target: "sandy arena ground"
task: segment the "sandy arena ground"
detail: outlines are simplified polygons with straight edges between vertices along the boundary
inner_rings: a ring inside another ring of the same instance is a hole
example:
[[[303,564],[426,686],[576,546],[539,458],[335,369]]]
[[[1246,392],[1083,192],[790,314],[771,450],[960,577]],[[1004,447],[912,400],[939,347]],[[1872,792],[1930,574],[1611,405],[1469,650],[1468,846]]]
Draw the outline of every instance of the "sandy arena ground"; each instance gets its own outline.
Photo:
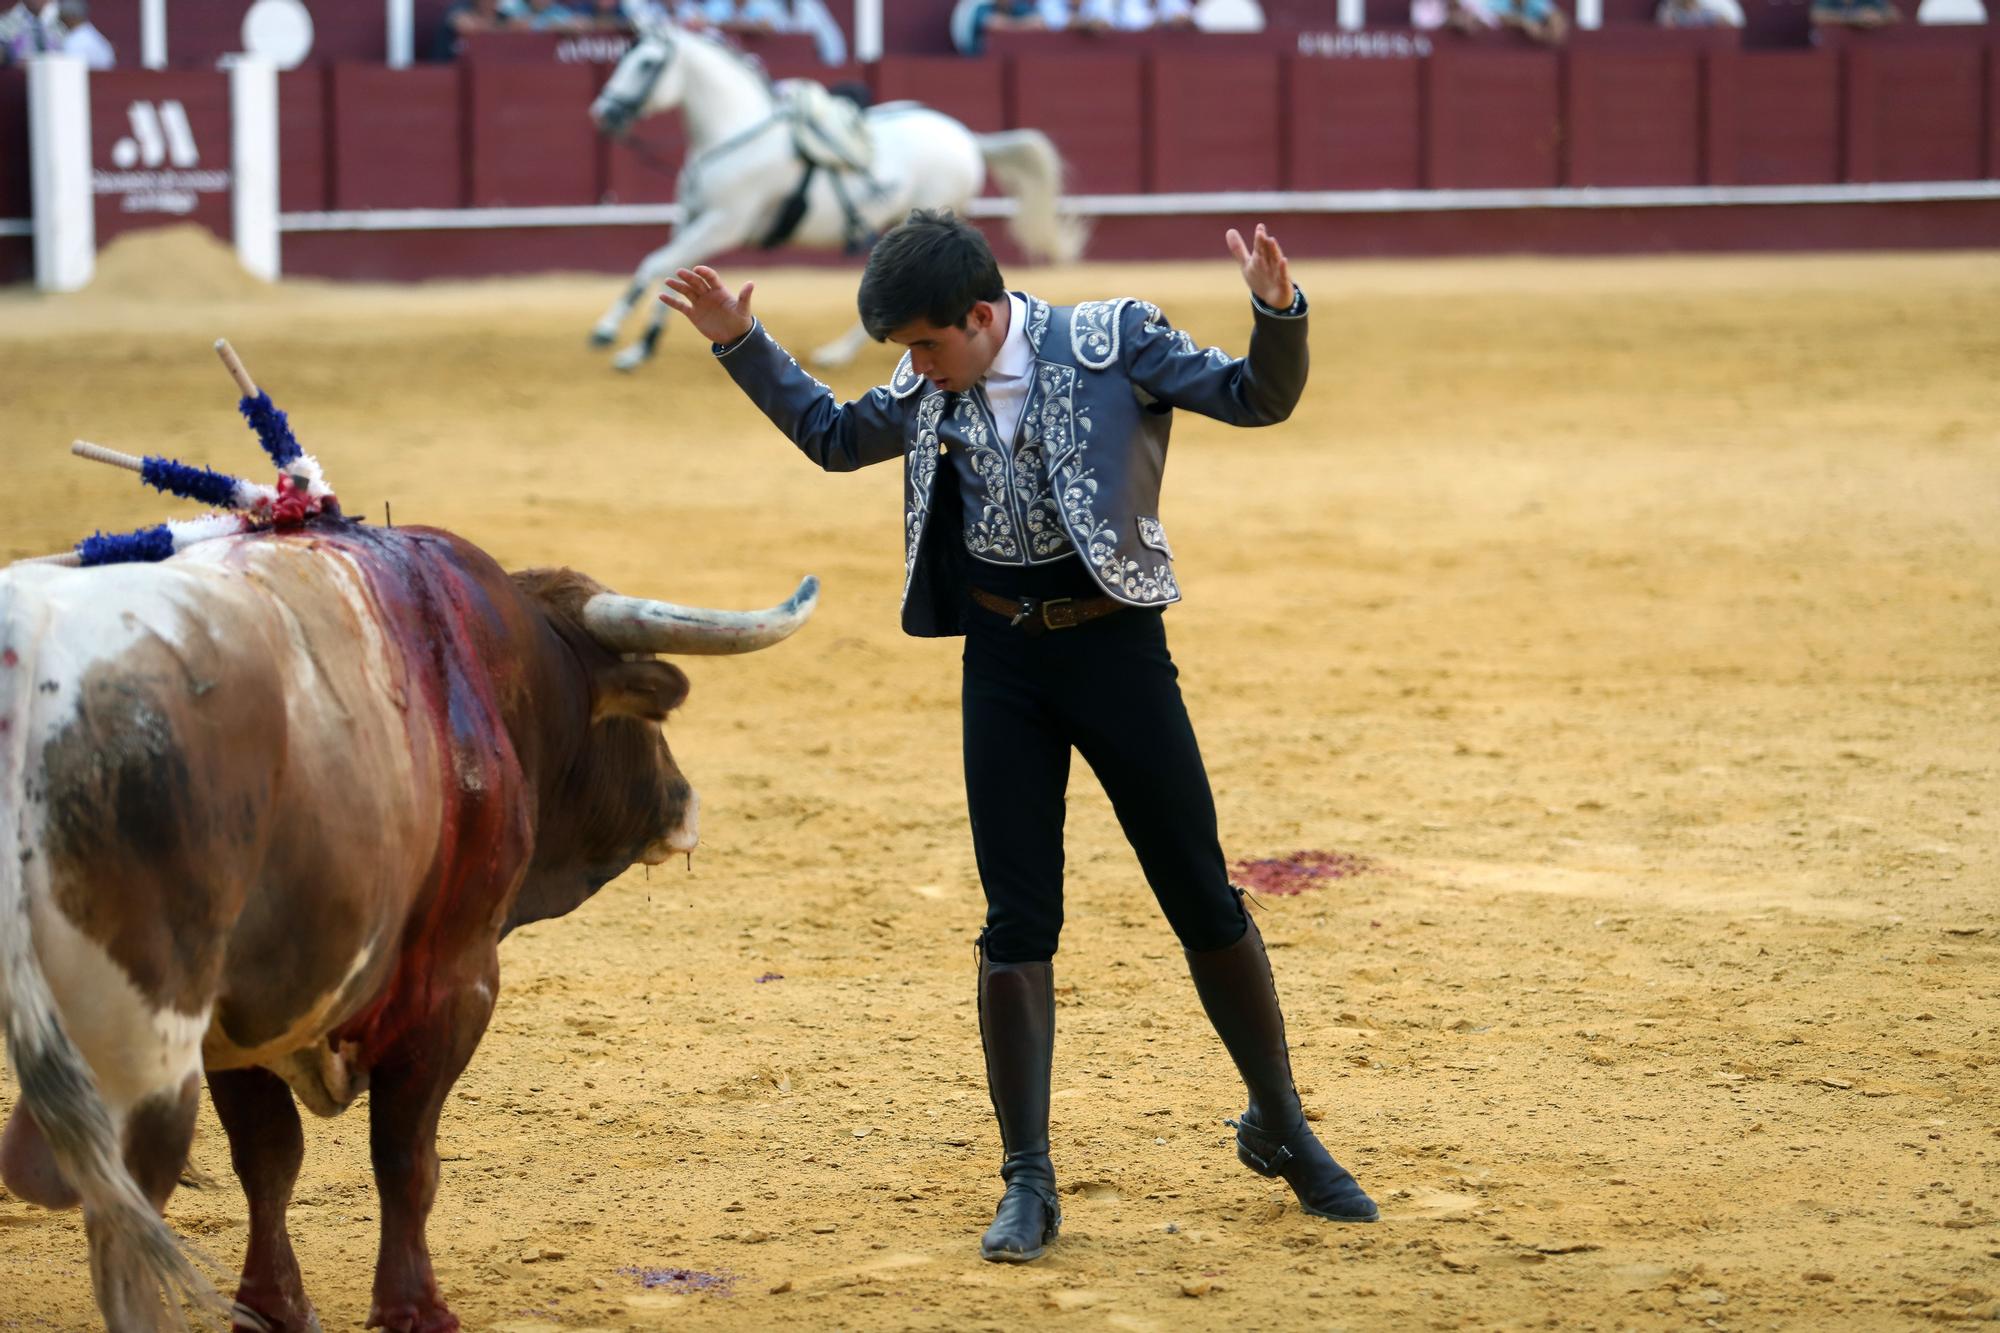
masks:
[[[1289,425],[1250,434],[1183,417],[1165,504],[1189,599],[1168,620],[1233,858],[1325,850],[1373,859],[1377,871],[1269,902],[1262,919],[1291,1016],[1298,1080],[1321,1133],[1384,1205],[1374,1228],[1323,1225],[1233,1162],[1221,1117],[1241,1109],[1238,1086],[1099,791],[1077,766],[1053,1129],[1068,1226],[1047,1260],[1021,1269],[980,1263],[974,1242],[997,1195],[998,1142],[979,1070],[971,940],[981,917],[958,780],[957,645],[900,636],[899,468],[822,477],[762,422],[684,327],[643,374],[622,379],[583,340],[614,279],[257,292],[181,240],[110,255],[99,291],[62,300],[0,294],[0,558],[181,511],[115,473],[64,456],[72,436],[247,470],[259,460],[207,342],[230,335],[357,512],[459,529],[511,564],[569,562],[624,590],[716,605],[767,606],[811,571],[826,581],[820,613],[796,640],[759,656],[691,662],[694,692],[669,734],[705,805],[694,867],[629,874],[576,914],[510,939],[498,1018],[445,1115],[445,1180],[430,1234],[442,1285],[471,1330],[918,1329],[1895,1329],[2000,1312],[2000,760],[2000,256],[1299,265],[1315,304],[1313,386]],[[292,1232],[327,1330],[361,1327],[377,1229],[361,1114],[311,1125]],[[80,1222],[0,1198],[0,1330],[92,1325]],[[1240,350],[1249,324],[1234,270],[1215,264],[1015,273],[1048,298],[1143,293],[1200,336]],[[246,1230],[222,1135],[208,1112],[170,1220],[235,1270]],[[755,306],[794,348],[833,336],[849,318],[852,274],[762,271]],[[891,368],[876,348],[833,384],[856,393]],[[677,1268],[716,1278],[646,1289],[642,1275]]]

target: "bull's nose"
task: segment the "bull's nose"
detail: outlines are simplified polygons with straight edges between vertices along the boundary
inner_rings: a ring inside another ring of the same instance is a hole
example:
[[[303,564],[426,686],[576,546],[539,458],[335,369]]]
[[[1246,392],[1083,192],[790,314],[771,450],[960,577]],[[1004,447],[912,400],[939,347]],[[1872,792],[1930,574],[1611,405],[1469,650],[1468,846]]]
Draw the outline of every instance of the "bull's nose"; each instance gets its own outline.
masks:
[[[699,840],[699,816],[700,798],[698,792],[689,791],[683,818],[679,827],[667,835],[666,844],[672,851],[686,853],[695,849]]]

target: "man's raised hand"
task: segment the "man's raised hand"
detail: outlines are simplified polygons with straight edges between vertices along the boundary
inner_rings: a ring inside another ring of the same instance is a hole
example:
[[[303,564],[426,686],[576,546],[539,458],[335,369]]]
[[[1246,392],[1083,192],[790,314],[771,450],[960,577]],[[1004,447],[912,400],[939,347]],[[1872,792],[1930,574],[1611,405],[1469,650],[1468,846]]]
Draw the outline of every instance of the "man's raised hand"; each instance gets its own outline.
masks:
[[[1269,307],[1281,311],[1289,309],[1293,302],[1293,285],[1289,276],[1288,263],[1276,240],[1260,222],[1256,228],[1252,241],[1247,245],[1239,232],[1231,227],[1224,238],[1231,252],[1241,267],[1244,280],[1252,292]]]
[[[660,292],[661,301],[687,318],[696,330],[715,344],[731,344],[747,334],[755,324],[749,310],[754,283],[748,281],[733,297],[712,268],[702,265],[691,269],[683,268],[666,280],[667,291]]]

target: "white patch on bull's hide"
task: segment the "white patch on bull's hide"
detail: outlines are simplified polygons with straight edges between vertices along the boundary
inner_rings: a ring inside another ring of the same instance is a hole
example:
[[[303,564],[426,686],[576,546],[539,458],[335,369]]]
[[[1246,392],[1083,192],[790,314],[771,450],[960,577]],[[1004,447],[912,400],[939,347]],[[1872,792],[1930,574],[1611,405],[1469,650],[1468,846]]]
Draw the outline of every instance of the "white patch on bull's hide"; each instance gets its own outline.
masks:
[[[122,1127],[124,1113],[152,1096],[175,1092],[189,1075],[201,1069],[200,1046],[211,1017],[209,1008],[192,1015],[154,1006],[103,948],[77,929],[43,891],[31,897],[30,914],[36,950],[64,1027],[91,1068],[115,1123]]]
[[[74,717],[80,698],[80,681],[98,663],[115,660],[141,641],[155,636],[177,647],[186,580],[160,565],[136,564],[83,569],[23,565],[0,575],[20,582],[49,605],[49,617],[42,637],[20,655],[31,663],[37,689],[35,715],[40,731],[37,742],[62,732]]]

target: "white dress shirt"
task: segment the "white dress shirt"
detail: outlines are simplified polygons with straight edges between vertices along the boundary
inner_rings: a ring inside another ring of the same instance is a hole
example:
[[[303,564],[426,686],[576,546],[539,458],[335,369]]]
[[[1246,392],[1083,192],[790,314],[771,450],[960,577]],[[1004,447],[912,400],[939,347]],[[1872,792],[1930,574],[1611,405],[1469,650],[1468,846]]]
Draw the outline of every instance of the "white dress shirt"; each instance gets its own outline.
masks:
[[[982,381],[982,385],[989,402],[998,436],[996,443],[1011,453],[1011,448],[1030,387],[1034,361],[1025,333],[1026,307],[1021,298],[1009,292],[1010,326],[1001,346]]]

